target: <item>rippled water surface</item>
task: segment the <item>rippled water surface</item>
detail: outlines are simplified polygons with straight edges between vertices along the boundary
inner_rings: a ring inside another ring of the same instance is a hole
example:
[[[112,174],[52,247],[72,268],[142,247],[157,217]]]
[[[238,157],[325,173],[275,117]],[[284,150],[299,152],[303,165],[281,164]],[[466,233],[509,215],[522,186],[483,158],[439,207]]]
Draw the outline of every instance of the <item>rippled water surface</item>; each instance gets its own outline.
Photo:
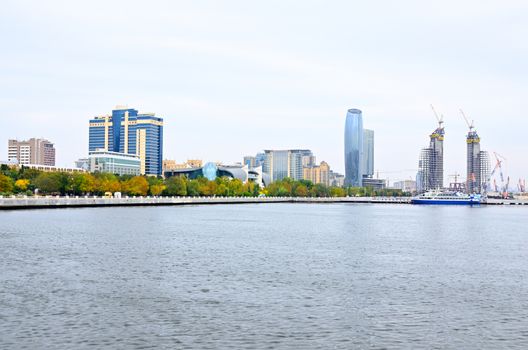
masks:
[[[188,349],[299,349],[409,348],[468,349],[528,348],[528,209],[504,207],[461,208],[455,207],[418,207],[401,205],[291,204],[264,204],[142,208],[106,208],[0,212],[0,349],[143,349],[147,348]]]

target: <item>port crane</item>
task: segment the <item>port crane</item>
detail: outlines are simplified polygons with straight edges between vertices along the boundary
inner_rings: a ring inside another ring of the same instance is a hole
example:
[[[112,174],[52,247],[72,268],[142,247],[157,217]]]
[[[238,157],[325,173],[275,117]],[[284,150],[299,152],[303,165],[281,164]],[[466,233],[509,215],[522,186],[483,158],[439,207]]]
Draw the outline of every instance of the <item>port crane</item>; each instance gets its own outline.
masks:
[[[503,165],[506,161],[506,158],[502,156],[496,152],[493,152],[496,162],[495,166],[489,176],[486,182],[486,187],[485,192],[489,188],[491,184],[491,180],[497,171],[499,171],[500,178],[501,182],[500,191],[503,198],[508,198],[508,189],[510,181],[509,176],[505,184],[505,179],[503,171]],[[495,178],[493,181],[496,193],[499,192],[499,186],[498,188]]]
[[[518,186],[519,192],[524,193],[526,191],[526,187],[525,184],[526,186],[525,180],[519,179]]]

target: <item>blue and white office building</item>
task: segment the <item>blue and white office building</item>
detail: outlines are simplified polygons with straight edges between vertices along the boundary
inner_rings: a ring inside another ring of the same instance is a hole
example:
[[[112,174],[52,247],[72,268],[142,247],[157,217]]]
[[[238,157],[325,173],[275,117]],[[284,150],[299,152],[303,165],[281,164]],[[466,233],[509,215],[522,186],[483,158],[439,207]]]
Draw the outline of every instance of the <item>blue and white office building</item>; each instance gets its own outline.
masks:
[[[140,173],[147,175],[162,175],[163,143],[163,118],[158,117],[151,113],[139,113],[135,109],[117,106],[113,111],[111,115],[98,116],[91,119],[89,125],[89,152],[101,151],[101,150],[120,153],[127,155],[135,155],[139,157],[141,163],[140,168]]]

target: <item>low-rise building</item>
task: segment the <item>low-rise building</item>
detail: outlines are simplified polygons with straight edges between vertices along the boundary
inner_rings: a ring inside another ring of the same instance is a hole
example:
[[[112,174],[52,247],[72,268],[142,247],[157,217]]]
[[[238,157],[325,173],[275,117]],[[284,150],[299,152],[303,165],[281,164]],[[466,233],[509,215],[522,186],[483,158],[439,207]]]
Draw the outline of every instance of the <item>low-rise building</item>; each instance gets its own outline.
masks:
[[[404,192],[416,192],[417,188],[417,184],[416,181],[412,180],[404,180],[402,181],[398,181],[394,182],[393,187],[392,185],[393,188],[402,190]]]
[[[139,156],[132,154],[127,154],[102,150],[90,152],[89,157],[90,171],[93,172],[110,173],[120,175],[140,175],[141,171],[141,160]]]
[[[28,164],[26,165],[17,165],[16,167],[20,168],[21,167],[29,168],[44,172],[63,172],[68,173],[85,172],[85,169],[56,166],[41,165],[35,164]]]
[[[78,168],[88,171],[90,170],[90,162],[89,158],[81,158],[74,162],[75,163],[75,167]]]
[[[204,177],[211,181],[215,180],[218,177],[226,177],[239,180],[245,183],[249,181],[257,183],[259,186],[264,187],[270,184],[271,181],[270,176],[262,171],[262,167],[253,168],[249,168],[245,165],[240,164],[228,165],[224,165],[212,162],[208,162],[202,167],[169,170],[164,172],[164,177],[169,178],[175,176],[184,176],[190,179],[196,179],[202,177]]]
[[[164,172],[167,171],[175,170],[180,169],[185,169],[198,168],[202,167],[203,163],[202,160],[194,159],[190,159],[183,163],[178,163],[174,160],[173,160],[165,159],[167,160],[163,160],[163,168]]]
[[[364,176],[362,180],[362,183],[363,187],[369,187],[375,190],[379,190],[387,188],[386,184],[386,180],[382,179],[377,179],[366,176]]]

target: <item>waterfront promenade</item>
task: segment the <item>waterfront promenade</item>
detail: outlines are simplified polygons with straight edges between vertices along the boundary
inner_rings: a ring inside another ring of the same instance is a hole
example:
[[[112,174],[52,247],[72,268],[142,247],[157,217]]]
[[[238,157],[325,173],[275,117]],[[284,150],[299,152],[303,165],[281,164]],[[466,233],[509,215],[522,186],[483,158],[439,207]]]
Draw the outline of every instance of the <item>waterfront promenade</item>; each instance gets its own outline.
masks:
[[[71,197],[50,196],[30,197],[12,197],[0,197],[0,210],[29,209],[40,209],[82,207],[141,206],[159,206],[184,205],[240,204],[290,203],[347,203],[380,204],[410,204],[410,197],[337,197],[323,198],[301,197],[135,197],[109,198],[93,196]],[[528,200],[512,200],[488,199],[486,205],[528,205]]]

